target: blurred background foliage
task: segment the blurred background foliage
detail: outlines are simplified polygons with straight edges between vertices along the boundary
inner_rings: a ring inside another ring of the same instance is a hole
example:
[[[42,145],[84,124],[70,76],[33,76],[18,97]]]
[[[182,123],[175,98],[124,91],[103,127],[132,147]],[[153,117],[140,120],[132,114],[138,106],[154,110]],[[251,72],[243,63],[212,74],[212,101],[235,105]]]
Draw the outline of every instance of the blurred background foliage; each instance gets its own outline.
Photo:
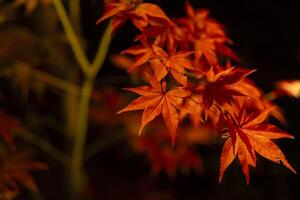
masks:
[[[221,185],[217,182],[221,146],[206,134],[207,129],[196,130],[184,127],[179,131],[176,149],[171,148],[165,128],[159,120],[149,127],[142,136],[137,137],[140,113],[134,113],[118,116],[114,114],[133,97],[120,89],[131,85],[139,85],[141,81],[138,75],[127,75],[124,69],[130,64],[130,60],[115,55],[132,44],[136,32],[131,25],[127,24],[114,35],[107,59],[96,79],[91,98],[88,133],[85,149],[84,165],[86,169],[85,184],[82,199],[137,199],[141,200],[174,199],[299,199],[299,175],[293,175],[279,165],[273,165],[268,161],[260,159],[254,174],[251,170],[251,186],[245,186],[238,165],[233,165]],[[7,194],[7,200],[17,195],[17,199],[67,199],[69,192],[68,173],[73,141],[77,123],[78,98],[80,87],[84,81],[84,75],[78,66],[51,0],[0,0],[0,102],[1,106],[0,123],[0,131],[2,135],[13,130],[15,141],[18,151],[14,153],[7,153],[5,142],[1,146],[0,162],[12,163],[21,178],[14,178],[23,185]],[[225,25],[230,36],[235,43],[234,48],[241,58],[243,65],[259,69],[252,77],[258,85],[268,92],[272,90],[276,81],[283,79],[300,79],[300,51],[300,5],[292,1],[276,2],[269,0],[240,1],[234,0],[220,1],[214,0],[190,1],[194,6],[206,8],[211,11],[211,15]],[[95,56],[100,38],[107,25],[94,25],[103,10],[103,0],[83,0],[76,4],[74,0],[63,0],[84,51],[90,60]],[[288,122],[288,132],[295,134],[296,140],[292,142],[283,141],[279,144],[296,170],[300,168],[299,152],[300,148],[298,137],[300,130],[298,113],[300,109],[299,100],[285,97],[276,101],[283,109]],[[154,2],[160,5],[170,17],[184,16],[184,0],[159,0]],[[35,183],[28,172],[37,169],[33,174]],[[205,133],[199,137],[198,131]],[[20,162],[25,165],[14,164]]]

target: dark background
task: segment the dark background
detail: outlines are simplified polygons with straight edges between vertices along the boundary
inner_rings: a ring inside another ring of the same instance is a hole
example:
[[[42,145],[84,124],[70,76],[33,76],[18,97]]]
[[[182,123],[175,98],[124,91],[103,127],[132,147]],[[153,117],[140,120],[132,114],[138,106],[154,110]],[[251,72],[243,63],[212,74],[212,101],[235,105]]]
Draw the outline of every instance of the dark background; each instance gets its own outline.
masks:
[[[268,199],[279,200],[292,199],[300,199],[300,177],[279,164],[275,164],[258,156],[256,169],[251,168],[251,181],[249,186],[246,186],[239,162],[235,161],[228,169],[221,184],[218,183],[219,161],[221,146],[216,145],[199,147],[199,154],[202,158],[204,167],[203,174],[199,175],[192,173],[188,176],[179,175],[175,178],[169,178],[164,172],[156,177],[151,176],[149,163],[144,155],[134,155],[128,143],[125,139],[112,146],[108,147],[87,163],[87,170],[90,176],[91,188],[90,194],[96,200],[100,199],[107,200],[157,200],[232,199],[249,199],[253,200]],[[272,90],[276,81],[286,79],[300,79],[300,6],[297,1],[287,0],[283,1],[261,0],[190,0],[194,7],[209,9],[212,17],[219,21],[226,27],[228,35],[236,43],[232,47],[241,59],[241,66],[258,69],[251,77],[266,93]],[[300,110],[300,99],[294,99],[285,97],[275,101],[284,110],[286,118],[289,124],[284,129],[295,136],[296,140],[281,140],[276,142],[285,154],[288,160],[296,170],[300,172],[300,120],[299,116]],[[46,172],[36,172],[35,176],[41,192],[47,200],[61,200],[66,199],[66,178],[67,172],[60,166],[45,156],[41,156],[41,160],[47,162],[51,168]],[[104,28],[104,23],[96,27],[95,23],[103,11],[102,0],[81,0],[83,34],[87,41],[88,57],[93,58],[100,37]],[[134,44],[133,40],[137,31],[128,23],[115,34],[109,54],[118,53]],[[132,85],[126,72],[117,69],[107,60],[103,69],[100,73],[96,88],[101,90],[102,77],[109,78],[115,76],[124,78],[113,84],[109,82],[104,86],[119,88]],[[184,0],[152,0],[151,2],[158,4],[170,17],[180,17],[185,15]],[[53,130],[44,130],[50,135],[53,143],[63,147],[67,141]],[[42,107],[42,111],[50,109],[52,113],[59,112],[60,107],[53,103],[53,94],[45,104],[49,103],[50,107]],[[19,108],[13,100],[10,108],[20,116],[19,110],[28,110],[32,107],[39,107],[34,104]],[[91,126],[88,141],[92,140],[98,130]],[[35,26],[29,17],[23,20],[25,25]],[[104,129],[100,131],[110,134],[116,134]],[[56,98],[54,102],[60,102]],[[27,198],[22,196],[21,200]],[[1,85],[2,89],[5,85]]]
[[[293,174],[284,167],[269,161],[258,156],[257,168],[251,170],[251,185],[246,186],[239,163],[235,161],[228,169],[221,184],[218,183],[220,147],[214,146],[198,148],[204,164],[204,173],[200,175],[192,174],[188,176],[179,175],[175,178],[170,178],[163,173],[157,177],[151,177],[149,164],[143,156],[134,156],[128,152],[128,144],[124,141],[113,147],[109,148],[88,163],[88,172],[92,174],[91,181],[94,195],[99,199],[149,200],[196,199],[249,199],[253,200],[268,199],[300,199],[300,176]],[[259,0],[228,0],[224,1],[210,0],[191,0],[192,5],[196,8],[205,8],[211,10],[211,16],[222,23],[227,29],[228,34],[235,44],[233,48],[240,57],[242,66],[259,69],[251,77],[261,88],[267,92],[271,91],[276,81],[284,79],[300,79],[300,5],[290,0],[283,1]],[[300,111],[300,100],[284,97],[275,102],[283,108],[289,125],[284,129],[296,136],[294,140],[282,140],[277,142],[289,161],[299,173],[300,169],[300,160],[299,156],[300,150],[300,120],[298,116]],[[87,39],[89,56],[92,57],[95,51],[104,26],[96,26],[95,22],[100,16],[102,12],[102,0],[82,0],[83,24],[84,35]],[[116,33],[109,53],[117,53],[127,48],[133,44],[133,39],[137,31],[128,23]],[[46,194],[47,199],[59,199],[60,194],[67,190],[58,182],[49,188],[49,183],[53,182],[53,174],[57,174],[52,167],[52,177],[37,177],[40,185],[41,192]],[[170,17],[184,16],[184,0],[162,0],[158,1],[150,1],[160,5]],[[115,68],[107,61],[104,68],[100,73],[99,77],[119,74],[126,76],[126,73]],[[124,79],[117,87],[122,87],[130,85],[129,79]]]
[[[239,164],[235,162],[228,170],[221,185],[217,180],[218,174],[220,149],[215,147],[205,147],[198,149],[204,161],[204,173],[200,177],[193,174],[187,177],[182,175],[172,179],[163,174],[158,177],[151,177],[149,173],[149,166],[143,157],[130,157],[124,160],[111,157],[112,152],[118,151],[124,147],[109,150],[102,158],[96,158],[99,165],[92,167],[103,181],[95,181],[98,194],[101,199],[253,199],[300,199],[300,176],[293,174],[284,167],[259,158],[256,169],[251,169],[251,185],[246,186]],[[289,0],[283,1],[259,0],[228,0],[224,1],[210,0],[193,0],[192,5],[196,8],[205,8],[211,10],[211,16],[219,21],[227,28],[229,36],[236,44],[232,47],[240,57],[242,66],[259,69],[251,77],[257,84],[267,92],[272,90],[275,81],[286,79],[300,79],[300,5],[294,1]],[[299,172],[300,166],[299,154],[300,150],[300,121],[299,117],[300,107],[300,99],[292,99],[285,97],[275,102],[283,108],[289,124],[286,130],[296,136],[295,140],[282,140],[277,142],[295,169]],[[98,39],[101,34],[102,26],[97,27],[94,23],[101,13],[101,2],[89,1],[82,1],[84,33],[90,45],[90,55],[94,53]],[[133,39],[136,32],[130,24],[126,24],[115,36],[110,51],[112,53],[117,53],[133,44]],[[162,0],[156,1],[165,11],[171,17],[184,15],[184,0]],[[113,73],[123,73],[110,67],[108,62],[100,76]],[[125,81],[125,86],[131,83]]]

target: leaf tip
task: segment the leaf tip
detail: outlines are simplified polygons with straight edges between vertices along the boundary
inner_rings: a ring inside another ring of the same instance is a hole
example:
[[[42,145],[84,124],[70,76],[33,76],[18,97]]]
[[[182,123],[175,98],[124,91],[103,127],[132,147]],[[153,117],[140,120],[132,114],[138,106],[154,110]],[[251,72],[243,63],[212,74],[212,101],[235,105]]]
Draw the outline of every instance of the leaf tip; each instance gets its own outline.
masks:
[[[221,184],[223,176],[221,175],[219,175],[218,183]]]
[[[124,112],[126,111],[123,109],[122,109],[120,110],[116,113],[118,115],[123,113]]]
[[[141,126],[138,133],[138,136],[141,136],[143,128],[143,126]]]

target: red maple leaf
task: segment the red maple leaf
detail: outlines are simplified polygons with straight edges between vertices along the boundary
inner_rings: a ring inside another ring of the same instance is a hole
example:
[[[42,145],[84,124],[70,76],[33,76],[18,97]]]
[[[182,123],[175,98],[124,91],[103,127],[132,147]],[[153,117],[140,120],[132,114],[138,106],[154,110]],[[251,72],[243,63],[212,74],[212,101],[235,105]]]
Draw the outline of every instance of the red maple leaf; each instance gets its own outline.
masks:
[[[192,64],[188,57],[191,55],[191,52],[177,52],[174,50],[169,54],[163,50],[164,49],[154,44],[150,44],[144,40],[142,42],[143,45],[138,45],[131,48],[122,52],[122,53],[134,55],[136,56],[136,62],[132,65],[128,71],[130,72],[143,65],[148,62],[149,62],[156,78],[159,81],[166,77],[166,75],[170,72],[174,79],[183,85],[187,85],[187,78],[185,74],[185,69],[194,69]]]
[[[233,99],[231,98],[234,96],[245,96],[248,94],[239,88],[241,87],[237,87],[237,84],[241,81],[248,75],[254,72],[256,70],[249,70],[242,68],[237,68],[231,67],[225,70],[215,73],[213,67],[206,73],[207,83],[205,84],[200,84],[196,91],[202,94],[203,103],[206,108],[210,108],[214,102],[222,106],[226,103],[230,103]]]
[[[223,27],[220,23],[213,19],[209,17],[209,11],[204,9],[194,10],[190,3],[187,1],[186,5],[186,9],[187,17],[182,18],[176,21],[182,29],[182,30],[186,39],[182,42],[190,45],[184,44],[181,45],[186,47],[190,50],[195,51],[196,59],[197,60],[204,56],[212,66],[218,64],[218,54],[222,55],[237,61],[239,60],[235,53],[228,47],[227,48],[227,43],[232,44],[231,40],[227,37]]]
[[[167,17],[160,7],[154,4],[148,3],[143,3],[139,0],[130,0],[132,1],[124,0],[114,0],[106,4],[106,8],[104,13],[102,17],[96,22],[98,24],[107,19],[112,17],[112,27],[113,33],[129,19],[131,19],[132,23],[139,29],[142,30],[150,24],[151,25],[163,24],[164,25],[171,25],[172,21]]]
[[[184,86],[186,86],[188,81],[187,77],[185,73],[185,69],[194,69],[194,68],[191,62],[188,57],[191,55],[191,52],[172,52],[169,56],[166,52],[161,54],[162,56],[157,58],[150,61],[151,66],[154,72],[155,77],[159,80],[161,80],[166,77],[166,76],[170,71],[170,73],[176,81]]]
[[[152,59],[154,59],[158,57],[162,57],[166,55],[166,54],[163,49],[155,44],[150,43],[148,40],[143,37],[144,38],[139,38],[139,40],[141,43],[140,45],[136,45],[126,50],[122,51],[122,54],[127,54],[136,56],[135,57],[135,61],[133,65],[128,69],[128,72],[131,72],[137,68],[147,63]]]
[[[181,109],[180,115],[180,119],[184,119],[187,115],[189,117],[194,127],[198,127],[200,124],[204,110],[202,105],[201,104],[202,96],[200,95],[193,95],[189,98],[186,98],[184,103]]]
[[[176,132],[178,127],[179,119],[179,115],[178,110],[183,101],[183,97],[184,98],[190,95],[190,92],[181,87],[177,87],[172,89],[168,91],[166,89],[166,82],[164,81],[161,83],[148,74],[147,79],[151,86],[142,86],[134,88],[125,89],[140,95],[142,96],[136,99],[123,109],[118,112],[118,114],[129,111],[144,110],[142,117],[141,125],[139,133],[140,134],[145,126],[162,113],[163,118],[171,136],[173,145],[175,144]]]
[[[256,163],[256,157],[255,152],[268,159],[272,161],[277,163],[281,163],[293,172],[296,173],[296,172],[286,159],[284,155],[275,143],[270,139],[289,138],[294,138],[293,136],[286,133],[276,127],[275,126],[265,122],[268,116],[273,108],[269,108],[262,111],[259,111],[248,114],[245,112],[246,102],[243,107],[239,110],[238,114],[230,112],[222,112],[220,115],[220,120],[226,124],[228,133],[230,137],[226,141],[223,147],[221,157],[220,172],[219,181],[221,181],[225,171],[232,162],[237,155],[242,167],[243,172],[245,176],[247,184],[249,184],[250,177],[249,176],[249,165],[255,167]]]

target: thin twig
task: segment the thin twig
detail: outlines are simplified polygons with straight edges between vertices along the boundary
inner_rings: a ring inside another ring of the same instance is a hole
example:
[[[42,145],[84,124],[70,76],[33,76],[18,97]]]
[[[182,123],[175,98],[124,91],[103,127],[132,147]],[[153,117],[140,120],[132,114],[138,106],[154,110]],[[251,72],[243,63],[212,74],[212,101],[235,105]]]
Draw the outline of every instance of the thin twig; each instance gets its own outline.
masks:
[[[86,161],[90,160],[92,157],[96,155],[103,150],[115,144],[125,138],[125,134],[119,134],[121,133],[117,134],[111,135],[111,137],[105,138],[101,138],[88,146],[87,147],[86,149],[85,160]]]
[[[79,87],[73,84],[59,78],[42,71],[34,69],[34,70],[31,71],[31,77],[38,80],[46,83],[64,91],[78,96],[79,94]]]
[[[73,26],[75,30],[78,35],[81,35],[81,13],[80,0],[69,0],[69,12],[70,18],[72,22]]]
[[[112,32],[111,21],[105,30],[100,41],[98,49],[95,57],[92,63],[92,74],[96,75],[99,71],[101,67],[102,67],[108,52],[109,46],[111,42],[112,36]]]
[[[15,136],[37,147],[42,150],[48,155],[58,162],[65,166],[68,166],[69,162],[69,158],[62,152],[59,150],[54,146],[47,141],[27,131],[24,134],[23,130],[22,133],[18,131],[17,130]]]

